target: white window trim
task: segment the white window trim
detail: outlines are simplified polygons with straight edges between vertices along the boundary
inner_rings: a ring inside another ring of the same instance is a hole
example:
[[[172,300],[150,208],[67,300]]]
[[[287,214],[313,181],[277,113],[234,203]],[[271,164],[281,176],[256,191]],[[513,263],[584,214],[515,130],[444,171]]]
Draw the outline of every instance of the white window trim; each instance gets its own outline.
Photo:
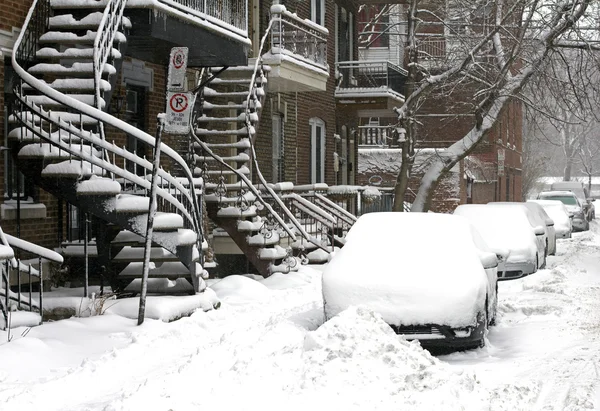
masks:
[[[325,10],[326,4],[325,0],[311,0],[311,20],[316,23],[322,26],[325,26]],[[317,16],[316,7],[317,2],[321,2],[321,11],[320,16]]]
[[[309,121],[310,128],[311,146],[311,182],[312,184],[324,182],[325,178],[325,161],[326,135],[326,131],[325,124],[323,120],[319,118],[311,118]],[[316,178],[317,174],[316,141],[316,130],[317,126],[320,126],[322,130],[321,141],[321,150],[320,157],[321,173],[323,181],[317,181]]]

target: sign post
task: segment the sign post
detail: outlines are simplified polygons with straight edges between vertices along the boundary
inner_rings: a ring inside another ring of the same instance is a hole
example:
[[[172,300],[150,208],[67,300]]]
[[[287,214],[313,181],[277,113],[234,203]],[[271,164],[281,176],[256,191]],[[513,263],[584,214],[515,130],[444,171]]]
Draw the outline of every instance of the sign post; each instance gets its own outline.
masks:
[[[498,159],[498,166],[497,175],[499,176],[503,176],[504,174],[505,155],[505,151],[503,148],[499,148],[497,153]]]

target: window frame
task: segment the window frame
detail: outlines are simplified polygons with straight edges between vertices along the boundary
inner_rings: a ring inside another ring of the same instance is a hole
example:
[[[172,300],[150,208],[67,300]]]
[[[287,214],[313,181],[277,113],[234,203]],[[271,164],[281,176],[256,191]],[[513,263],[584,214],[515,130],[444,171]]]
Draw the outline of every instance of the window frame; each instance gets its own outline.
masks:
[[[326,127],[325,122],[320,118],[314,117],[309,120],[311,146],[310,177],[311,184],[321,183],[325,183],[325,177],[326,139]],[[321,129],[320,141],[317,141],[317,128],[320,127]],[[318,153],[318,149],[320,149],[320,153]]]
[[[325,26],[325,10],[326,4],[325,0],[311,0],[311,21],[322,26]],[[318,2],[320,6],[320,15],[317,15],[317,6]]]

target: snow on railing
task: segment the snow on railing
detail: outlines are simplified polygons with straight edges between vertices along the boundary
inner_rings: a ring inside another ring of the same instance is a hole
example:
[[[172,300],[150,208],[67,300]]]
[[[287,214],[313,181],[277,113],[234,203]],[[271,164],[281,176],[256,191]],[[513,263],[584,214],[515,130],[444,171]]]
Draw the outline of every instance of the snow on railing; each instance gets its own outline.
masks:
[[[127,0],[109,0],[104,11],[103,16],[98,28],[94,43],[94,54],[93,58],[94,70],[95,102],[95,107],[101,110],[101,79],[104,68],[112,51],[114,40],[122,21],[123,13]]]
[[[338,90],[345,90],[349,89],[359,90],[366,93],[383,90],[392,91],[400,95],[404,94],[404,89],[407,76],[407,71],[392,62],[383,60],[366,60],[364,61],[341,61],[336,63],[336,72],[340,74],[341,78],[338,85]]]
[[[74,156],[108,171],[133,183],[147,190],[150,190],[150,182],[116,165],[116,156],[125,160],[130,161],[146,169],[148,173],[152,170],[152,163],[95,136],[91,132],[80,129],[60,119],[59,115],[49,112],[30,102],[21,94],[22,86],[15,89],[19,107],[15,107],[15,115],[31,132],[52,143]],[[22,81],[50,99],[79,113],[81,119],[86,116],[115,128],[145,143],[151,147],[155,146],[156,141],[154,137],[123,121],[94,107],[83,103],[54,89],[27,72],[21,64],[30,64],[35,58],[37,39],[47,28],[49,0],[34,0],[23,25],[23,29],[15,43],[12,58],[12,66]],[[169,173],[159,168],[159,176],[177,190],[177,195],[173,196],[168,190],[158,190],[157,195],[181,215],[186,217],[186,226],[193,229],[198,233],[202,233],[200,210],[194,184],[194,178],[185,160],[175,151],[162,142],[160,148],[162,154],[168,157],[171,162],[183,171],[188,182],[187,187]],[[108,152],[112,155],[112,161],[96,157],[82,150],[78,151],[71,146],[71,135]],[[40,124],[49,124],[49,132],[35,126],[37,116],[40,120]],[[68,140],[64,141],[65,136]]]
[[[286,54],[296,58],[300,57],[304,61],[327,71],[329,70],[327,59],[327,43],[328,31],[326,28],[306,19],[301,19],[295,14],[291,13],[282,5],[272,5],[271,10],[273,27],[271,31],[270,50],[272,54]]]
[[[184,11],[192,15],[195,15],[212,23],[218,26],[225,26],[224,28],[238,30],[231,30],[246,37],[248,33],[248,0],[157,0],[167,6]]]
[[[285,204],[273,190],[267,182],[260,170],[258,159],[255,148],[253,136],[248,133],[254,166],[257,178],[274,201],[276,206],[283,212],[286,218],[295,228],[300,235],[308,241],[320,248],[325,249],[309,235]],[[256,85],[256,81],[260,65],[260,59],[256,59],[250,82],[249,91],[246,101],[245,110],[245,124],[248,131],[253,129],[251,122],[252,116],[251,109],[252,105],[250,103],[253,98],[257,98],[255,91]],[[272,17],[265,31],[258,50],[258,56],[262,55],[267,40],[274,25],[278,20]],[[295,236],[291,231],[287,225],[278,214],[274,212],[271,206],[266,207],[278,223],[294,240]],[[267,203],[259,193],[258,197],[261,202],[266,205]]]

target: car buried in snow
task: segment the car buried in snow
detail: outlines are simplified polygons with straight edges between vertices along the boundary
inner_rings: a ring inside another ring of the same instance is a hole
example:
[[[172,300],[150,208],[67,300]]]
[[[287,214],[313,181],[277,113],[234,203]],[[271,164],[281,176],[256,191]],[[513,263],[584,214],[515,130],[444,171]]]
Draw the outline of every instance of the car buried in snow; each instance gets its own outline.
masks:
[[[549,216],[554,222],[555,233],[557,238],[564,239],[572,237],[572,222],[571,220],[573,216],[562,202],[555,200],[528,200],[528,202],[533,202],[541,205]]]
[[[496,318],[498,259],[507,257],[504,251],[500,257],[487,246],[475,229],[465,218],[447,214],[382,212],[365,214],[359,218],[348,233],[345,246],[337,252],[324,270],[322,278],[325,318],[329,319],[351,306],[364,306],[376,312],[399,334],[410,340],[418,340],[426,348],[470,348],[484,345],[486,331]]]
[[[502,280],[516,279],[535,272],[545,264],[545,242],[542,237],[546,234],[543,226],[532,226],[530,221],[521,207],[511,207],[475,204],[464,204],[459,206],[454,210],[454,215],[459,215],[468,219],[476,228],[487,243],[492,247],[509,249],[509,251],[505,266],[500,278]]]
[[[572,191],[544,191],[539,193],[537,199],[542,200],[552,200],[561,201],[572,215],[572,223],[573,231],[585,231],[589,230],[589,222],[583,205],[578,197]]]

